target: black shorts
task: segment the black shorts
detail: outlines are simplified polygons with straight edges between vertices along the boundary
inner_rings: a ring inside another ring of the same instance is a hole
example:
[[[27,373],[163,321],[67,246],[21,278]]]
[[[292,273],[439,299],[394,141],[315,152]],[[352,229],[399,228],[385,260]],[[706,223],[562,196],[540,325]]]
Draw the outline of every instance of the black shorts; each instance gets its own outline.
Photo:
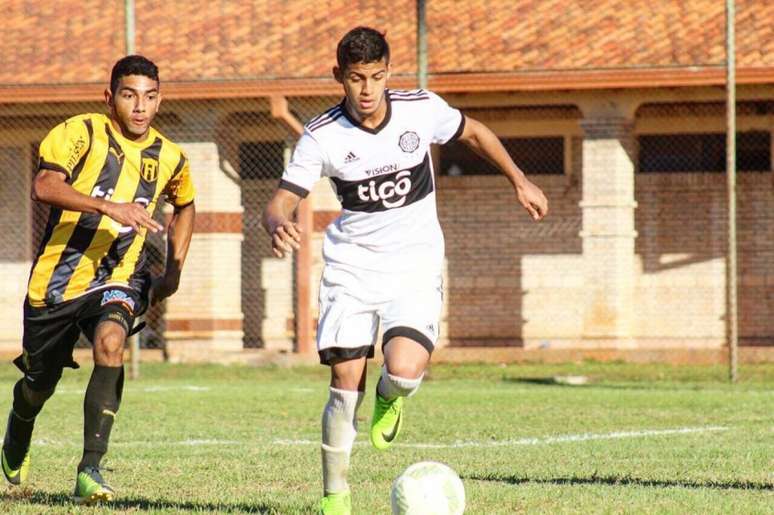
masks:
[[[111,321],[120,324],[129,335],[134,323],[135,317],[144,312],[148,301],[132,288],[119,288],[102,289],[54,306],[34,307],[25,299],[24,316],[23,354],[14,360],[15,365],[25,374],[27,384],[32,390],[43,391],[52,389],[61,378],[63,367],[78,368],[72,357],[73,349],[82,332],[92,344],[97,326],[104,321]]]

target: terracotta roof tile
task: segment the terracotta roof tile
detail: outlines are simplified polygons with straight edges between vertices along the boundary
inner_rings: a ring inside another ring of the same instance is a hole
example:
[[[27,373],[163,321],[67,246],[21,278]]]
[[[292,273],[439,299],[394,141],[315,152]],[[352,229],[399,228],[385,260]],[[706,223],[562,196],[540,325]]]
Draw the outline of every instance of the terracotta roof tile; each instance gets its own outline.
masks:
[[[116,10],[116,2],[108,0],[87,0],[55,2],[45,2],[10,0],[0,0],[0,10],[3,14],[2,33],[0,40],[0,53],[3,57],[3,65],[0,69],[0,83],[11,84],[62,83],[105,81],[105,68],[122,55],[124,36],[123,10]]]
[[[429,73],[512,72],[722,65],[724,58],[724,3],[717,0],[488,0],[427,0],[428,48]],[[329,77],[338,39],[351,27],[364,23],[386,31],[392,46],[394,74],[413,74],[416,66],[415,0],[392,0],[388,9],[380,1],[322,0],[314,3],[304,0],[136,0],[137,50],[158,62],[164,81],[188,81],[232,79]],[[62,0],[56,3],[27,0],[0,0],[5,28],[0,44],[5,66],[0,67],[0,84],[50,84],[103,82],[114,60],[123,54],[124,20],[120,2],[101,0]],[[737,62],[740,67],[774,67],[774,2],[767,0],[737,0]]]

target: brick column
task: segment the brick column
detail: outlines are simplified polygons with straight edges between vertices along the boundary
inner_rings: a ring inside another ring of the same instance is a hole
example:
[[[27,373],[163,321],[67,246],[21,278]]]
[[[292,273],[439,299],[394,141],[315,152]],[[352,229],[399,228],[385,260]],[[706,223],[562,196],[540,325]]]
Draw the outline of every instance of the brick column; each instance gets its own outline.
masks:
[[[585,290],[583,312],[582,338],[589,344],[595,346],[627,346],[631,343],[633,324],[633,299],[635,275],[634,243],[636,236],[634,225],[634,212],[636,205],[634,198],[633,119],[613,113],[607,113],[602,115],[586,116],[581,123],[584,133],[582,148],[582,220],[583,261]]]
[[[192,177],[197,190],[196,202],[197,210],[195,229],[178,292],[166,301],[166,330],[167,348],[172,360],[181,359],[211,357],[213,352],[241,351],[243,347],[243,318],[241,300],[241,279],[242,209],[239,185],[222,170],[221,156],[214,135],[215,117],[191,117],[184,119],[183,128],[188,131],[179,142],[189,158]]]

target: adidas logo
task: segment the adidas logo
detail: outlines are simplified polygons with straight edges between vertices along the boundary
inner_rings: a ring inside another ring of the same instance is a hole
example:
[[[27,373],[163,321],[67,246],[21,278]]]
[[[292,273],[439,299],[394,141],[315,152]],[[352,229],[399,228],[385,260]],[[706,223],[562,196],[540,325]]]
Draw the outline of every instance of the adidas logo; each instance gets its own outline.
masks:
[[[344,163],[346,164],[359,160],[359,156],[358,158],[352,151],[348,152],[345,158]]]

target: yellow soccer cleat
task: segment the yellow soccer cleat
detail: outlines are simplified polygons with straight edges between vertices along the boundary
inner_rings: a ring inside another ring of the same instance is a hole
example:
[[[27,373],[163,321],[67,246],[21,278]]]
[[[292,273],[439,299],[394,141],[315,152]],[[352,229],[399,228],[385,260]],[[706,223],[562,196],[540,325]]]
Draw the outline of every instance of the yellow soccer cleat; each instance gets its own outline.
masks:
[[[111,502],[115,497],[115,491],[106,482],[101,475],[99,469],[87,465],[77,476],[75,490],[73,496],[74,501],[78,504],[90,505],[102,502]]]
[[[319,515],[351,515],[351,500],[350,491],[345,492],[328,494],[321,501]]]
[[[10,466],[7,459],[5,446],[3,446],[2,452],[0,457],[2,464],[3,473],[7,481],[13,485],[21,485],[27,481],[30,464],[30,460],[29,449],[25,454],[21,464],[15,469]]]
[[[399,434],[401,430],[403,422],[403,418],[402,414],[404,401],[404,397],[397,397],[392,400],[385,400],[377,391],[375,399],[374,411],[371,422],[370,435],[370,439],[373,446],[379,450],[387,450]]]

